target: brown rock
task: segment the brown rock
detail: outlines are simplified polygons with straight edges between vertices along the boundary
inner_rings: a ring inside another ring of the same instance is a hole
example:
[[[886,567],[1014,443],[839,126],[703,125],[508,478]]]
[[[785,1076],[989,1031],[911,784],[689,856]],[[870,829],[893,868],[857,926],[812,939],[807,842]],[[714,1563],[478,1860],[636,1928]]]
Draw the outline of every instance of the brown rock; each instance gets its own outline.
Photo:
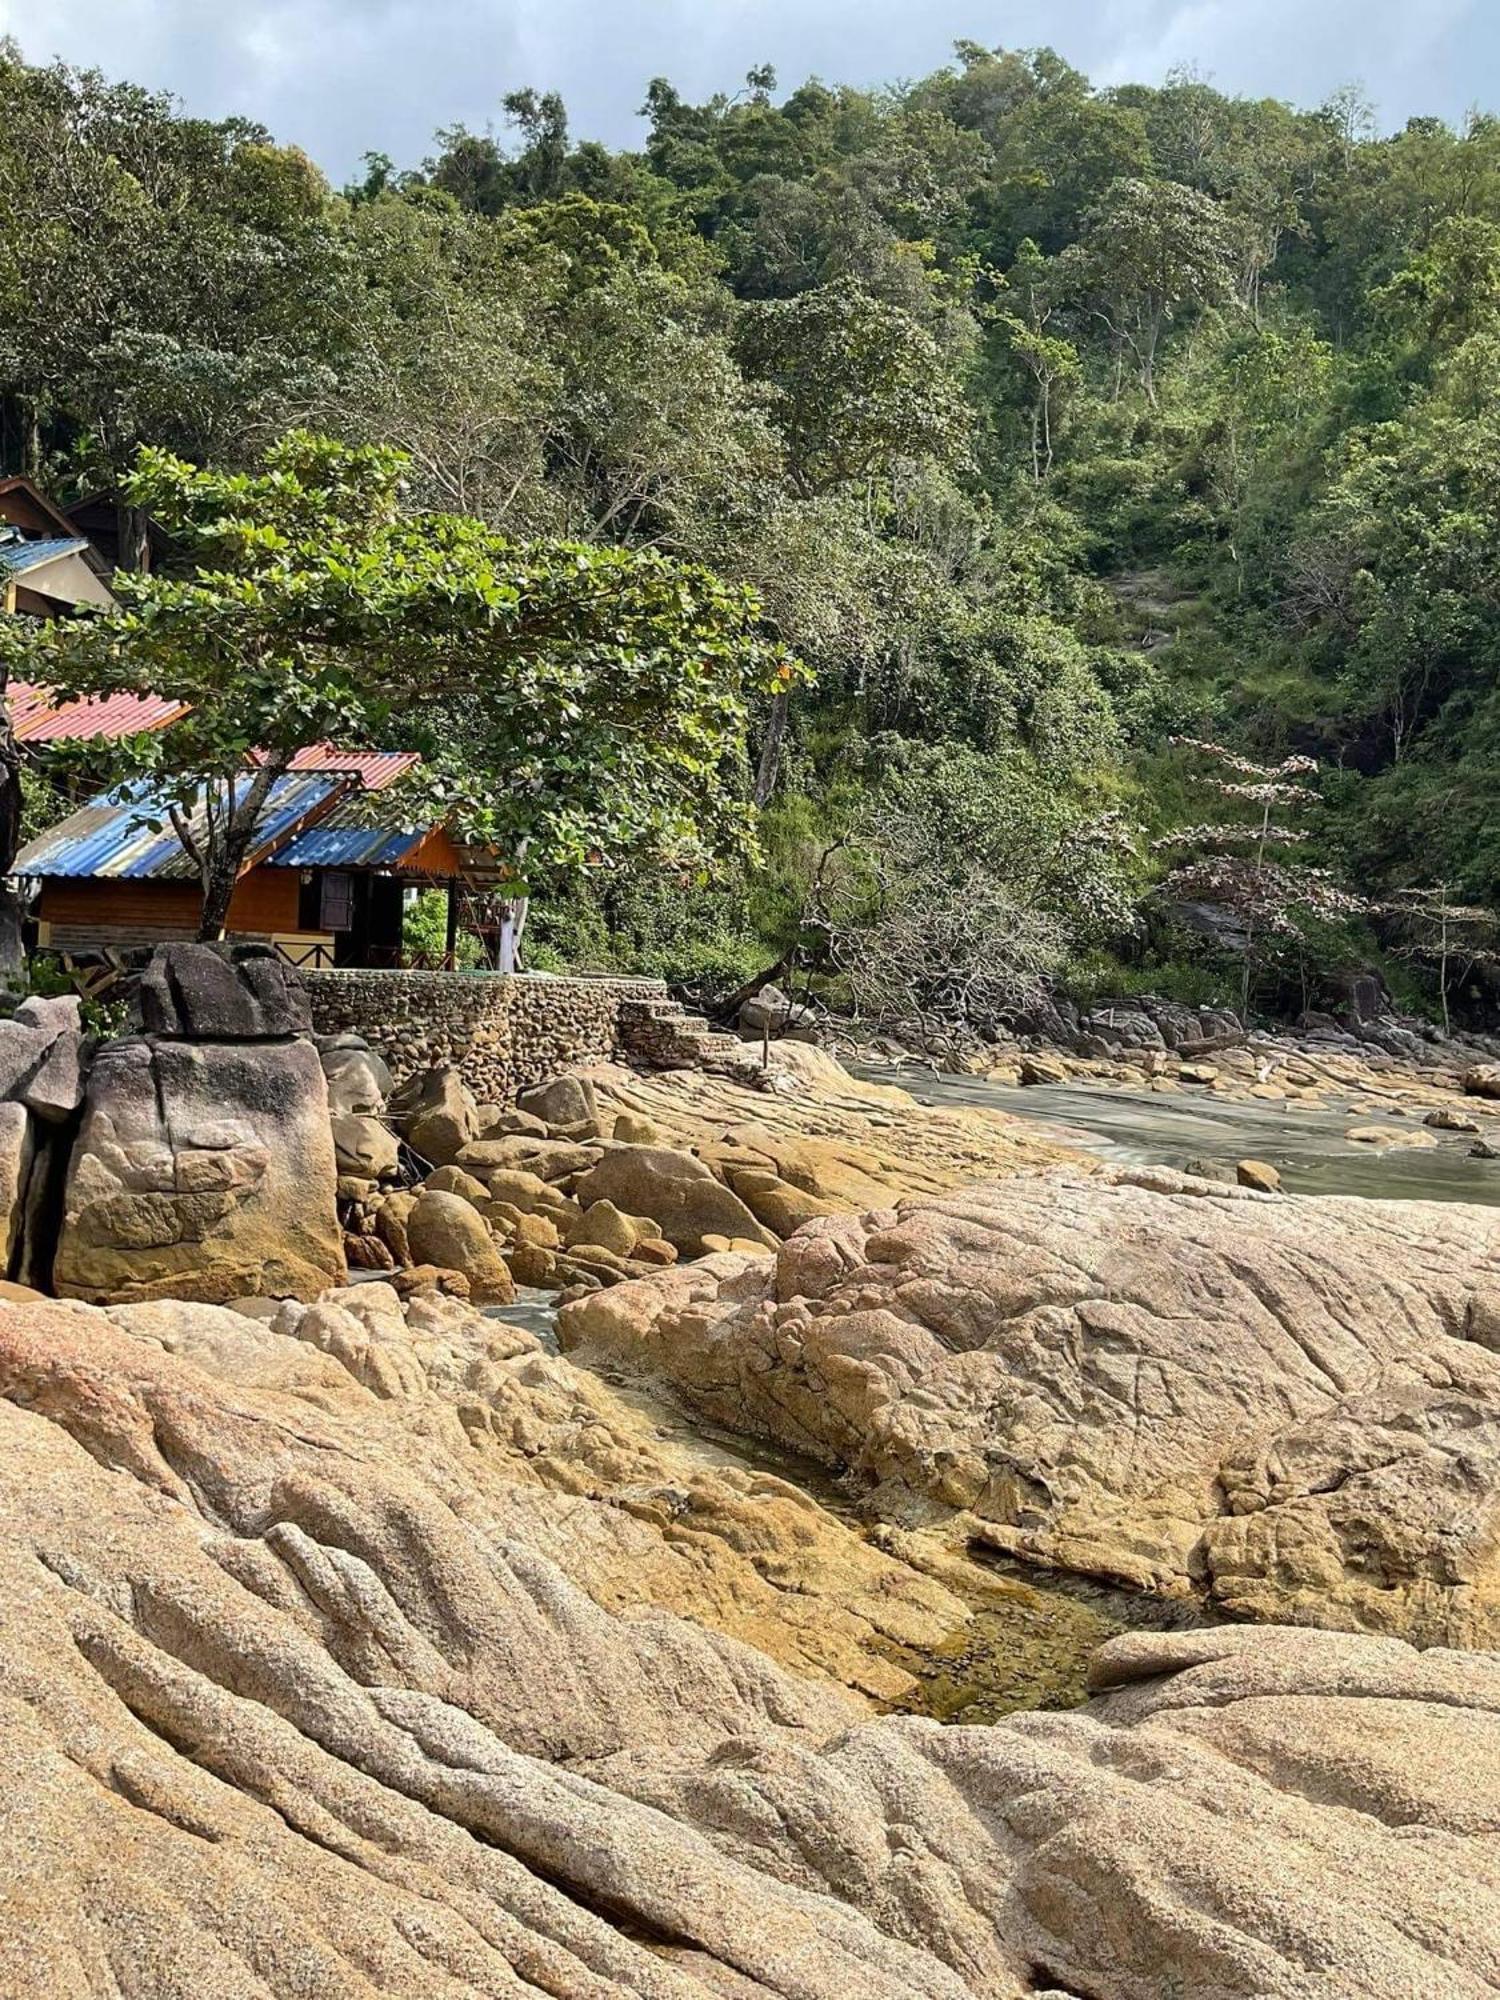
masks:
[[[632,1261],[651,1266],[665,1267],[676,1263],[679,1255],[675,1247],[661,1238],[638,1237],[631,1255]]]
[[[543,1121],[550,1130],[563,1132],[567,1137],[600,1136],[604,1129],[600,1122],[597,1101],[592,1081],[586,1077],[565,1074],[517,1092],[517,1107]]]
[[[567,1241],[570,1247],[597,1245],[623,1258],[632,1255],[637,1241],[637,1230],[632,1220],[608,1200],[601,1200],[586,1209],[568,1230]]]
[[[506,1261],[514,1283],[538,1289],[547,1289],[554,1285],[557,1260],[554,1251],[540,1244],[520,1239],[506,1249]]]
[[[613,1121],[612,1136],[616,1143],[657,1147],[668,1143],[660,1128],[649,1118],[627,1111],[618,1113]]]
[[[752,1169],[739,1169],[730,1171],[729,1183],[758,1221],[778,1237],[786,1238],[808,1221],[840,1212],[836,1204],[808,1193],[780,1179],[776,1174]]]
[[[1436,1129],[1476,1135],[1482,1129],[1479,1121],[1468,1114],[1450,1106],[1440,1106],[1428,1112],[1423,1119],[1424,1125]]]
[[[452,1165],[477,1130],[477,1108],[458,1071],[449,1065],[427,1071],[403,1083],[389,1101],[388,1112],[415,1153],[435,1166]]]
[[[491,1199],[486,1184],[457,1166],[450,1165],[434,1170],[422,1183],[423,1188],[430,1191],[456,1194],[476,1206]]]
[[[391,1250],[378,1235],[353,1234],[345,1232],[344,1245],[346,1261],[350,1269],[373,1270],[393,1270],[396,1266],[396,1260]]]
[[[358,1177],[373,1182],[393,1179],[398,1173],[398,1151],[396,1137],[378,1118],[368,1115],[351,1114],[333,1117],[330,1121],[337,1168],[340,1175]]]
[[[1247,1188],[1268,1193],[1280,1191],[1281,1177],[1277,1169],[1268,1163],[1253,1159],[1242,1159],[1236,1163],[1235,1176],[1238,1184]]]
[[[620,1146],[607,1153],[576,1187],[577,1200],[585,1209],[604,1199],[626,1213],[645,1213],[655,1218],[666,1238],[688,1256],[699,1254],[705,1233],[746,1238],[774,1248],[775,1238],[757,1222],[749,1208],[729,1189],[716,1181],[706,1166],[692,1155],[663,1148]]]
[[[475,1303],[507,1303],[513,1296],[511,1277],[493,1241],[489,1226],[469,1202],[455,1194],[421,1191],[406,1224],[412,1257],[419,1264],[427,1263],[460,1272],[467,1280]]]
[[[375,1231],[391,1250],[398,1264],[409,1265],[415,1261],[411,1254],[407,1225],[416,1201],[415,1194],[400,1189],[384,1195],[375,1212]]]

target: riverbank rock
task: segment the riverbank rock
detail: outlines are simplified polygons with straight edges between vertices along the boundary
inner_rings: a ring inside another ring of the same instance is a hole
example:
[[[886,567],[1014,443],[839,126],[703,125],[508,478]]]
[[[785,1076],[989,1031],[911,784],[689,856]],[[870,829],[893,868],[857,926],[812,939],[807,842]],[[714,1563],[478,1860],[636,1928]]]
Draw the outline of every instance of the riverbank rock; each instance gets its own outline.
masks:
[[[404,1222],[411,1260],[459,1272],[467,1281],[476,1304],[507,1303],[514,1297],[514,1285],[485,1219],[463,1195],[422,1189]]]
[[[327,1082],[331,1116],[381,1116],[394,1086],[391,1072],[383,1059],[361,1036],[348,1033],[315,1038]]]
[[[0,1819],[0,1967],[16,2000],[95,1991],[291,2000],[546,1993],[572,2000],[1017,2000],[1048,1993],[1131,2000],[1172,1993],[1204,2000],[1480,2000],[1500,1967],[1500,1895],[1491,1852],[1500,1767],[1500,1661],[1341,1635],[1240,1629],[1120,1638],[1097,1657],[1091,1705],[966,1729],[879,1715],[828,1679],[799,1678],[769,1657],[872,1662],[882,1629],[930,1630],[958,1608],[940,1587],[879,1554],[772,1477],[693,1464],[565,1361],[437,1296],[401,1302],[378,1282],[265,1322],[201,1305],[0,1307],[0,1752],[8,1811]]]
[[[1263,1192],[1275,1192],[1281,1189],[1281,1177],[1279,1171],[1269,1163],[1252,1159],[1242,1159],[1236,1163],[1235,1176],[1238,1185]]]
[[[314,1296],[343,1275],[342,1235],[335,1210],[336,1163],[323,1070],[309,1040],[190,1042],[186,1040],[127,1038],[103,1044],[92,1062],[81,1125],[68,1162],[52,1275],[59,1296],[98,1300],[176,1298],[217,1301],[252,1293]]]
[[[477,1105],[455,1068],[443,1067],[422,1072],[398,1088],[389,1101],[388,1112],[404,1139],[420,1157],[438,1167],[454,1164],[463,1147],[476,1137],[478,1126]]]
[[[872,1514],[917,1524],[941,1519],[1014,1555],[1179,1595],[1201,1591],[1234,1615],[1370,1628],[1437,1644],[1500,1644],[1500,1210],[1452,1205],[1260,1196],[1156,1170],[1078,1180],[1044,1175],[808,1225],[768,1264],[737,1257],[677,1268],[565,1308],[559,1319],[564,1348],[591,1363],[656,1377],[706,1417],[849,1469]]]
[[[778,1239],[763,1226],[742,1199],[715,1178],[709,1167],[691,1154],[658,1147],[616,1146],[580,1179],[573,1193],[584,1210],[606,1200],[626,1213],[650,1216],[659,1226],[663,1237],[688,1257],[702,1254],[704,1235],[720,1234],[774,1247]]]

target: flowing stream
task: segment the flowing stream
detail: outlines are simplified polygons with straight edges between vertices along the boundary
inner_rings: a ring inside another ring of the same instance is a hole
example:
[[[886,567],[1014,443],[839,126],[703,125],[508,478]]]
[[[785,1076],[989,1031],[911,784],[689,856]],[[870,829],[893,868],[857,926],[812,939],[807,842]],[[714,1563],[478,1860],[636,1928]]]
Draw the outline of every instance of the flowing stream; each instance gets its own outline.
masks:
[[[925,1105],[983,1105],[1046,1124],[1052,1132],[1105,1159],[1124,1165],[1163,1165],[1180,1169],[1197,1159],[1232,1166],[1237,1159],[1254,1158],[1277,1168],[1288,1191],[1311,1194],[1458,1201],[1500,1206],[1500,1162],[1471,1157],[1472,1135],[1435,1131],[1436,1146],[1411,1148],[1375,1146],[1344,1137],[1350,1125],[1386,1124],[1395,1129],[1423,1129],[1410,1110],[1315,1107],[1299,1103],[1240,1102],[1210,1095],[1164,1094],[1102,1086],[1012,1086],[966,1076],[935,1075],[925,1071],[871,1068],[860,1072],[873,1080],[898,1083]],[[1500,1137],[1500,1120],[1483,1121],[1496,1137]]]

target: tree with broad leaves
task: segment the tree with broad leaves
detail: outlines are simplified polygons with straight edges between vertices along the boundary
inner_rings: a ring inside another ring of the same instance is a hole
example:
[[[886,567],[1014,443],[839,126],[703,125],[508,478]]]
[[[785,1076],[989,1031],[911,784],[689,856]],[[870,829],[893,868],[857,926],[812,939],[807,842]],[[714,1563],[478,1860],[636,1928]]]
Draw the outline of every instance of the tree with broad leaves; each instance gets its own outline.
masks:
[[[0,657],[11,673],[76,695],[142,689],[187,705],[180,722],[112,746],[118,775],[144,778],[200,875],[203,938],[221,936],[236,880],[253,849],[276,783],[304,745],[410,748],[423,753],[423,793],[460,836],[511,856],[519,896],[528,866],[565,871],[648,853],[699,866],[752,841],[753,814],[744,796],[743,747],[747,695],[786,686],[800,671],[789,657],[759,639],[754,597],[699,568],[652,553],[561,542],[514,545],[476,519],[400,513],[401,454],[293,433],[249,475],[202,470],[162,452],[142,452],[130,489],[194,559],[186,574],[126,577],[118,611],[48,624],[1,620]]]
[[[1120,362],[1127,352],[1133,358],[1147,403],[1156,405],[1156,361],[1166,327],[1191,310],[1233,304],[1236,299],[1236,274],[1241,258],[1241,224],[1214,198],[1176,182],[1123,178],[1114,181],[1085,219],[1082,235],[1058,259],[1061,275],[1088,314],[1106,327]]]

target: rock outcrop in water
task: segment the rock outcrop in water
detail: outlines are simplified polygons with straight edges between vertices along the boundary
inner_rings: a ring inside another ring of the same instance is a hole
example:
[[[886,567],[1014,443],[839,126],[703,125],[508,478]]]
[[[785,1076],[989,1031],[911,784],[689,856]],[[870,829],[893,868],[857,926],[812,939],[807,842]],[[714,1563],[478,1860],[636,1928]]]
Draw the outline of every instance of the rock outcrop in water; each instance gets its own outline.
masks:
[[[1207,1184],[1161,1170],[1078,1179],[1041,1175],[809,1225],[770,1261],[726,1257],[660,1274],[564,1309],[561,1338],[581,1359],[660,1378],[701,1414],[850,1468],[874,1515],[916,1523],[951,1515],[958,1529],[1029,1559],[1181,1594],[1199,1590],[1232,1614],[1397,1633],[1424,1643],[1500,1644],[1500,1210],[1452,1205],[1297,1199]]]
[[[1500,1660],[1321,1633],[1232,1630],[1128,1638],[1100,1655],[1092,1706],[971,1729],[879,1716],[827,1679],[797,1678],[767,1654],[846,1679],[879,1627],[941,1621],[944,1592],[870,1550],[775,1481],[689,1467],[608,1394],[513,1330],[375,1286],[262,1322],[203,1305],[0,1307],[0,1992],[17,2000],[109,1992],[172,2000],[639,1996],[639,2000],[941,2000],[1192,1995],[1194,2000],[1466,2000],[1500,1981],[1500,1894],[1493,1849],[1500,1776]]]

